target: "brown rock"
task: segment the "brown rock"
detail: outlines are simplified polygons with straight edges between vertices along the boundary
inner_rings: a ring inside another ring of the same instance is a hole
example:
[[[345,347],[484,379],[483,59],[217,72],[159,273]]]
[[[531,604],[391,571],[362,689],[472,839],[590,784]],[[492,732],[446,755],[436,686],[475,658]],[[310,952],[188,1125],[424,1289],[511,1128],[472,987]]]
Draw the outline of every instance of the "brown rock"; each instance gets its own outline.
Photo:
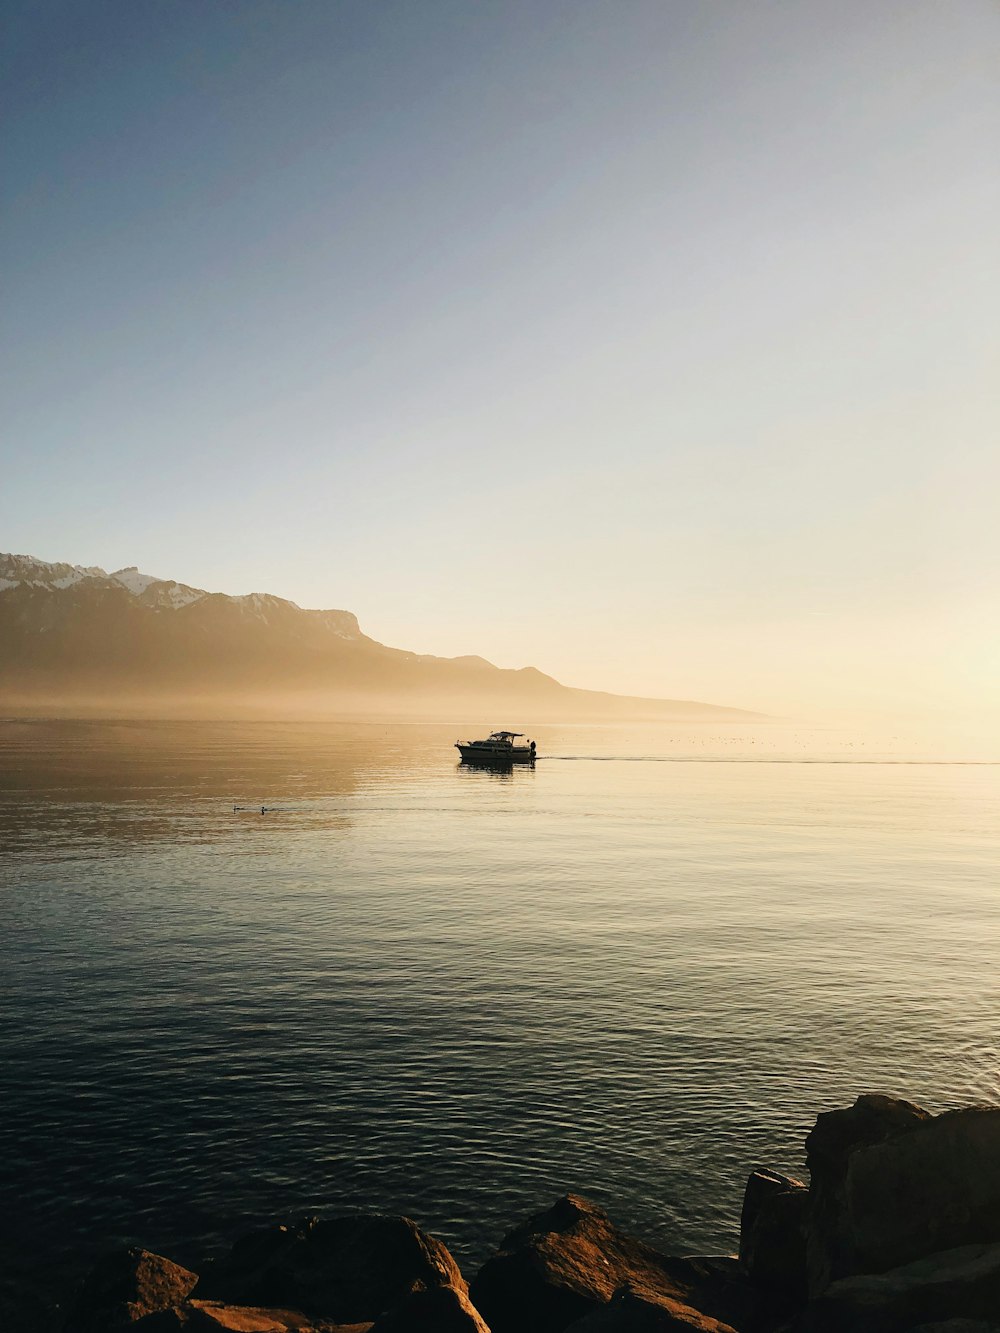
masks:
[[[860,1271],[854,1236],[845,1215],[844,1199],[849,1160],[856,1150],[908,1133],[930,1118],[930,1113],[910,1102],[875,1094],[860,1095],[852,1107],[818,1115],[815,1126],[806,1139],[807,1163],[810,1172],[809,1213],[807,1228],[807,1270],[809,1295],[818,1296],[833,1279]]]
[[[207,1299],[216,1298],[252,1302],[255,1295],[276,1284],[276,1274],[282,1265],[282,1260],[298,1247],[302,1245],[319,1221],[318,1217],[306,1217],[292,1223],[275,1223],[245,1234],[235,1241],[227,1258],[207,1264],[204,1268],[197,1289],[198,1297]]]
[[[993,1321],[1000,1310],[1000,1244],[966,1246],[928,1256],[886,1272],[842,1278],[830,1284],[821,1298],[810,1304],[801,1326],[803,1333],[907,1333],[923,1324],[959,1319]]]
[[[491,1333],[489,1328],[472,1304],[466,1292],[450,1287],[440,1287],[433,1290],[412,1293],[392,1310],[378,1319],[372,1326],[371,1333]]]
[[[450,1286],[465,1294],[468,1287],[445,1245],[421,1231],[410,1218],[361,1215],[324,1220],[310,1219],[292,1226],[276,1226],[252,1233],[235,1244],[229,1258],[214,1267],[197,1289],[198,1299],[214,1299],[230,1305],[291,1308],[343,1324],[371,1322],[412,1292]]]
[[[617,1230],[603,1210],[579,1196],[567,1195],[545,1212],[528,1220],[505,1238],[497,1254],[486,1263],[470,1287],[472,1301],[494,1333],[555,1333],[608,1303],[619,1288],[627,1285],[635,1296],[653,1303],[673,1302],[699,1310],[716,1319],[734,1323],[726,1316],[747,1302],[746,1286],[732,1261],[721,1264],[668,1257]]]
[[[626,1287],[618,1291],[606,1305],[600,1307],[569,1326],[568,1333],[693,1333],[734,1333],[732,1327],[703,1314],[689,1306],[665,1297],[640,1296]]]
[[[129,1333],[181,1333],[189,1328],[191,1315],[190,1304],[184,1304],[148,1314],[137,1321],[134,1329]]]
[[[814,1173],[810,1204],[808,1250],[811,1293],[820,1294],[829,1280],[854,1274],[877,1273],[900,1267],[923,1256],[976,1243],[1000,1242],[1000,1108],[972,1108],[936,1116],[907,1116],[896,1132],[839,1144],[839,1157],[826,1142],[820,1155],[814,1152],[814,1131],[807,1143]]]
[[[972,1108],[936,1116],[906,1135],[853,1153],[849,1161],[846,1184],[847,1213],[862,1271],[881,1271],[935,1252],[981,1242],[1000,1242],[1000,1108]]]
[[[918,1325],[907,1333],[1000,1333],[1000,1325],[983,1321],[958,1318],[944,1321]]]
[[[191,1333],[368,1333],[371,1327],[369,1323],[346,1325],[317,1321],[297,1311],[282,1309],[224,1305],[219,1302],[191,1301],[192,1315],[190,1326]]]
[[[151,1313],[168,1309],[183,1302],[199,1280],[197,1275],[163,1257],[140,1248],[126,1248],[111,1253],[99,1262],[85,1281],[66,1322],[68,1333],[101,1333],[130,1324]]]
[[[741,1218],[740,1245],[740,1264],[752,1283],[794,1302],[804,1300],[806,1291],[806,1231],[808,1192],[802,1182],[762,1168],[751,1173],[746,1187]]]
[[[344,1325],[315,1319],[293,1310],[228,1305],[218,1302],[194,1300],[182,1305],[148,1315],[136,1324],[134,1333],[370,1333],[371,1323]]]

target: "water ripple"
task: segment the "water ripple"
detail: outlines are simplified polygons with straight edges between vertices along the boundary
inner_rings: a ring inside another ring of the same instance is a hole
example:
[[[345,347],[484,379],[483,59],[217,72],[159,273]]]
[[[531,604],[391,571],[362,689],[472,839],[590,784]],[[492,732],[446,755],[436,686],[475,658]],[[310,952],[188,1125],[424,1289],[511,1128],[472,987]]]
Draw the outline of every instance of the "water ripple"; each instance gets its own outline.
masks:
[[[878,1087],[941,1107],[1000,1098],[997,860],[997,767],[718,756],[696,754],[698,738],[641,738],[623,755],[621,734],[604,736],[603,762],[547,763],[500,778],[456,768],[441,729],[149,728],[140,735],[51,729],[7,744],[0,822],[6,851],[0,1151],[9,1168],[4,1243],[15,1256],[137,1239],[190,1259],[247,1224],[282,1213],[370,1206],[415,1215],[473,1264],[515,1220],[569,1187],[589,1193],[651,1239],[683,1251],[731,1248],[744,1175],[761,1162],[800,1172],[803,1139],[816,1114]],[[548,750],[584,750],[595,737],[553,732]]]

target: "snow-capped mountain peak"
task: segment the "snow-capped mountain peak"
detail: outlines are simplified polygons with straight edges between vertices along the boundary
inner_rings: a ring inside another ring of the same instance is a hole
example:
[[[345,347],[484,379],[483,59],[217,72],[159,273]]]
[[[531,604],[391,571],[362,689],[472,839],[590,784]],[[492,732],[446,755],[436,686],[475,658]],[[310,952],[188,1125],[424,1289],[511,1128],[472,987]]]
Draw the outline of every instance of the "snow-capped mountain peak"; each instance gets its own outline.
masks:
[[[138,599],[157,608],[176,609],[200,600],[208,594],[203,590],[142,573],[136,566],[126,567],[110,574],[101,567],[88,567],[59,562],[44,562],[32,556],[0,553],[0,593],[22,586],[62,592],[86,581],[123,588]]]
[[[86,567],[62,563],[45,562],[28,555],[0,553],[0,592],[25,584],[32,586],[53,588],[63,590],[87,578],[108,578],[106,571],[98,567]]]
[[[165,582],[156,576],[141,573],[136,565],[120,569],[109,576],[136,595],[140,595],[148,589],[151,584]]]
[[[155,611],[175,611],[213,596],[205,590],[144,573],[136,566],[123,567],[110,574],[102,568],[41,561],[32,556],[0,553],[0,595],[21,587],[62,593],[85,582],[118,593],[123,589],[143,605]],[[342,639],[362,638],[355,616],[343,611],[302,612],[296,604],[270,594],[252,593],[242,596],[217,594],[222,604],[237,608],[243,616],[266,622],[289,611],[321,618],[326,628]]]

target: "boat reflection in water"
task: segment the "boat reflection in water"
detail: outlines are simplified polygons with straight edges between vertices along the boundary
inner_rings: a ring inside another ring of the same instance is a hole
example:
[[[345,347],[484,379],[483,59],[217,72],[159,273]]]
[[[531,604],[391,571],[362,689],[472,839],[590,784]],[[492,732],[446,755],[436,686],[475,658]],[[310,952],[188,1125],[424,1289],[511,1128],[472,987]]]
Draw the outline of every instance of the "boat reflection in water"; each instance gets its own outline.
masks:
[[[523,738],[523,734],[509,731],[495,731],[486,740],[455,742],[463,763],[483,767],[506,768],[516,764],[533,764],[536,757],[536,746],[533,740],[520,745],[515,742]]]

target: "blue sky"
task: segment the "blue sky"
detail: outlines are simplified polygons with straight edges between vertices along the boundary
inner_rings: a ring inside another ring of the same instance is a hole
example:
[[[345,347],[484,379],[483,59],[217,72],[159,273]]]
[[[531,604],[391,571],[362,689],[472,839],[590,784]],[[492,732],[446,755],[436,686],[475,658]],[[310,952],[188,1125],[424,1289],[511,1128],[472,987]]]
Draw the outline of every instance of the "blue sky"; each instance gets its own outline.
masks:
[[[1000,11],[988,0],[844,2],[376,3],[120,1],[13,5],[4,50],[1,548],[114,568],[126,564],[222,591],[270,590],[308,605],[351,608],[375,637],[424,652],[478,652],[505,665],[532,663],[576,685],[760,706],[949,707],[998,703],[997,374]]]

